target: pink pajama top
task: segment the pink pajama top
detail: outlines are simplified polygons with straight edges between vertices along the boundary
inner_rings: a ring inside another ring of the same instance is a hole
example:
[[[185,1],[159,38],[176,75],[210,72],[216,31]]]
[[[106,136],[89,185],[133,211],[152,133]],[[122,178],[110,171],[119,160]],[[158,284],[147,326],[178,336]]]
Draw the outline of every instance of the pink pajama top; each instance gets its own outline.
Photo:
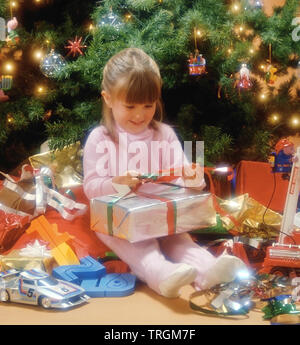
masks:
[[[84,181],[83,186],[86,196],[90,199],[104,195],[113,194],[117,193],[112,183],[113,176],[120,176],[129,170],[134,170],[143,174],[157,173],[161,170],[166,170],[175,167],[179,167],[188,163],[183,151],[180,143],[173,129],[167,124],[160,123],[157,130],[149,128],[138,134],[130,134],[123,130],[120,126],[116,125],[116,133],[119,138],[119,142],[115,143],[108,134],[105,126],[100,126],[93,129],[88,138],[84,148],[83,164],[84,174]],[[158,192],[166,188],[164,185],[155,185],[152,183],[146,183],[140,187],[139,191],[146,192]],[[171,182],[182,185],[183,181],[180,177]]]

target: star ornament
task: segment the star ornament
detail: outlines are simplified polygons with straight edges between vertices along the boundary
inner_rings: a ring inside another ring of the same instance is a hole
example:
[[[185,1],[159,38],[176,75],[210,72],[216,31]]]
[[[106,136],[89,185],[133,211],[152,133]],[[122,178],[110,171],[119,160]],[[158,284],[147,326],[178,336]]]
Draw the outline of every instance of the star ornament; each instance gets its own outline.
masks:
[[[47,246],[42,244],[37,240],[33,243],[34,244],[28,243],[26,247],[21,249],[19,254],[21,255],[19,256],[36,257],[51,257],[51,251],[47,249]]]
[[[78,54],[84,55],[81,49],[88,47],[86,45],[81,45],[82,38],[81,36],[78,40],[77,35],[74,40],[75,41],[68,40],[69,45],[64,47],[67,49],[69,49],[69,51],[67,55],[68,57],[71,54],[73,54],[73,58],[74,57]]]

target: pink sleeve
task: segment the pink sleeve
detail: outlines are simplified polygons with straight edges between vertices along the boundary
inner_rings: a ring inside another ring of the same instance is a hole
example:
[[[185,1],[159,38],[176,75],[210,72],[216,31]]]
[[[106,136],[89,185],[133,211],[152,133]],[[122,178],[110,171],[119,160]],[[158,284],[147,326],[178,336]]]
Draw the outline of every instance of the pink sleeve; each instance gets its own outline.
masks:
[[[88,199],[90,199],[104,195],[117,193],[112,184],[112,177],[99,173],[99,167],[101,170],[101,167],[97,166],[101,161],[105,153],[99,152],[98,148],[104,140],[108,140],[104,136],[102,127],[96,127],[90,134],[88,138],[84,148],[83,161],[84,179],[83,186],[84,191]]]
[[[169,146],[173,148],[174,150],[173,149],[174,155],[170,154],[172,158],[169,163],[167,159],[162,161],[166,163],[163,166],[163,170],[166,170],[170,168],[179,168],[185,165],[190,165],[192,162],[188,160],[188,159],[185,154],[181,144],[175,132],[171,127],[167,125],[163,125],[161,128],[162,131],[161,131],[163,138],[162,140],[167,140]],[[185,186],[185,182],[183,177],[181,177],[176,179],[172,180],[172,183],[183,187]],[[201,184],[202,186],[206,185],[203,177]]]
[[[184,166],[189,164],[188,160],[183,151],[182,146],[174,130],[169,126],[164,124],[162,128],[162,132],[163,134],[164,140],[167,140],[168,144],[172,149],[171,152],[172,152],[170,162],[167,161],[169,160],[163,160],[163,170],[166,170],[172,168],[176,168]],[[184,182],[183,178],[177,178],[172,181],[172,183],[173,183],[180,186],[184,186]]]
[[[183,151],[182,146],[175,132],[170,126],[166,125],[164,125],[163,130],[163,135],[168,142],[168,143],[172,149],[173,148],[174,155],[171,155],[172,160],[171,158],[170,166],[171,168],[176,167],[181,167],[181,166],[189,164],[188,160]],[[169,167],[167,166],[162,169],[168,169]]]

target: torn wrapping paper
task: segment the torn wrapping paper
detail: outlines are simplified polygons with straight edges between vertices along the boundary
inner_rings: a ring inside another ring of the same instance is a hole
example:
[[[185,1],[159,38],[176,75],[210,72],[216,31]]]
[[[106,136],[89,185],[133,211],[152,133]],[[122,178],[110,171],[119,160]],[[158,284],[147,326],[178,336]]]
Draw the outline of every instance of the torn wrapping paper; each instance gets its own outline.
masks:
[[[219,206],[225,211],[221,216],[222,226],[228,230],[228,231],[234,228],[241,235],[253,238],[268,238],[277,237],[279,232],[282,219],[281,215],[270,209],[266,209],[266,207],[252,198],[247,193],[230,200],[224,200],[218,199]]]

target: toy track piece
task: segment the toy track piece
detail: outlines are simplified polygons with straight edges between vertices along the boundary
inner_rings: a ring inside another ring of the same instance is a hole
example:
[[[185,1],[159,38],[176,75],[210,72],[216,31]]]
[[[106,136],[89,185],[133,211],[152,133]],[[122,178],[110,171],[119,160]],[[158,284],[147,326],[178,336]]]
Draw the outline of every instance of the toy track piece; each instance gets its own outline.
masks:
[[[133,293],[135,286],[136,277],[128,273],[115,273],[107,274],[106,269],[103,265],[91,257],[87,256],[80,260],[81,265],[67,265],[54,268],[52,274],[56,278],[65,280],[79,285],[86,290],[86,294],[90,297],[122,297]]]
[[[106,270],[104,266],[89,256],[80,259],[80,265],[65,265],[54,268],[52,273],[54,277],[80,285],[83,280],[97,277],[98,278],[106,274]]]
[[[99,286],[103,288],[106,297],[120,297],[129,295],[133,293],[135,288],[136,277],[134,276],[135,275],[123,273],[125,274],[120,274],[112,273],[114,274],[109,274],[102,278]]]

